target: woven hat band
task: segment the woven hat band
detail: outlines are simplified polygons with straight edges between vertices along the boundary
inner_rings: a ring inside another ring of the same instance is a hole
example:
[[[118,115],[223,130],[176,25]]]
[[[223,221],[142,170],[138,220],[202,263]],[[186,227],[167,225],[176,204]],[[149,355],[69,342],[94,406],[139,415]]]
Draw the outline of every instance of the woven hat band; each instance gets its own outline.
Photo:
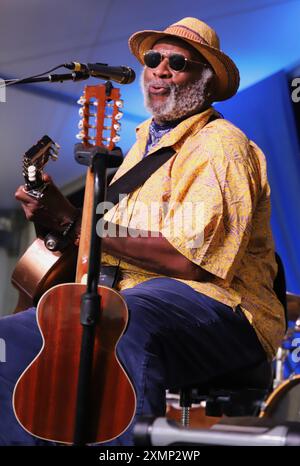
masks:
[[[169,27],[165,29],[165,33],[173,35],[173,34],[186,39],[202,43],[202,44],[209,45],[209,44],[201,35],[194,31],[186,27],[186,26],[175,25]]]

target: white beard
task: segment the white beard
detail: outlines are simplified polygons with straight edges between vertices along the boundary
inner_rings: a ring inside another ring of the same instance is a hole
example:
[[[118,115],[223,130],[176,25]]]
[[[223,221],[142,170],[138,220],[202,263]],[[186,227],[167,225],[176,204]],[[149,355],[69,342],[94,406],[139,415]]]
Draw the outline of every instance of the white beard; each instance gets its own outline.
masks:
[[[158,78],[145,83],[143,70],[140,82],[144,96],[144,104],[146,108],[153,116],[158,123],[172,121],[189,116],[200,111],[203,106],[207,103],[208,98],[207,87],[213,76],[213,71],[209,68],[205,68],[202,73],[199,79],[191,83],[185,85],[171,84],[167,84],[162,80]],[[149,93],[149,87],[152,85],[161,85],[170,89],[170,93],[168,96],[164,105],[158,102],[153,102]]]

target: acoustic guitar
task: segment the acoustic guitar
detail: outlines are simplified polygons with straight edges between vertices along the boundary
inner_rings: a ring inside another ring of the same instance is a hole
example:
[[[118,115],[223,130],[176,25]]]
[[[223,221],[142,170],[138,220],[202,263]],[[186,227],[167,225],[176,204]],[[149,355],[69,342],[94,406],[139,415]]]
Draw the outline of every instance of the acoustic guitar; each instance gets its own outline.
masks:
[[[74,437],[77,386],[78,382],[82,328],[80,321],[80,299],[85,290],[85,285],[81,283],[88,270],[88,259],[93,193],[93,175],[88,168],[86,184],[81,233],[76,274],[76,282],[57,285],[48,290],[39,301],[37,308],[37,320],[43,341],[42,347],[39,353],[20,377],[15,387],[13,395],[13,404],[15,415],[22,427],[32,434],[40,438],[72,445]],[[121,434],[130,424],[135,413],[136,401],[134,389],[125,371],[116,357],[116,345],[125,329],[127,324],[128,313],[126,303],[120,294],[111,288],[98,286],[101,302],[96,328],[89,401],[89,428],[85,435],[87,444],[99,443],[111,440]],[[109,89],[104,85],[87,87],[80,101],[82,105],[79,137],[87,148],[94,144],[111,150],[118,138],[117,132],[120,126],[118,120],[121,115],[120,109],[121,103],[118,89]]]

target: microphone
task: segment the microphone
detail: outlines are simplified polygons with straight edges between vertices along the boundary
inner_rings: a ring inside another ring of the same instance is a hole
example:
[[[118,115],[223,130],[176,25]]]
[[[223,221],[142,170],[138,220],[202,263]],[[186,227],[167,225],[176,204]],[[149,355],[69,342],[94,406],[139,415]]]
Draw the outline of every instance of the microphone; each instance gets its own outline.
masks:
[[[121,84],[125,84],[132,83],[135,79],[135,73],[133,69],[129,67],[125,66],[110,66],[106,64],[100,63],[90,63],[84,64],[76,62],[64,63],[64,67],[71,70],[87,72],[91,76],[99,78],[104,79],[112,80]]]

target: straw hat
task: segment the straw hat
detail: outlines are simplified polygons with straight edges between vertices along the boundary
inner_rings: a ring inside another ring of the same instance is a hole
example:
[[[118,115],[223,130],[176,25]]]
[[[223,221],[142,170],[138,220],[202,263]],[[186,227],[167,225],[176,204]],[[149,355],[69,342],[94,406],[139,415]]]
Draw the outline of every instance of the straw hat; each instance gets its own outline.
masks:
[[[219,39],[215,31],[205,23],[195,18],[187,17],[169,26],[163,31],[147,30],[134,33],[129,39],[129,49],[144,66],[143,57],[144,53],[153,47],[154,44],[160,39],[168,37],[178,38],[188,43],[203,55],[210,64],[214,70],[216,75],[216,94],[214,100],[219,101],[228,99],[236,93],[239,86],[239,72],[233,61],[224,53],[220,49]]]

